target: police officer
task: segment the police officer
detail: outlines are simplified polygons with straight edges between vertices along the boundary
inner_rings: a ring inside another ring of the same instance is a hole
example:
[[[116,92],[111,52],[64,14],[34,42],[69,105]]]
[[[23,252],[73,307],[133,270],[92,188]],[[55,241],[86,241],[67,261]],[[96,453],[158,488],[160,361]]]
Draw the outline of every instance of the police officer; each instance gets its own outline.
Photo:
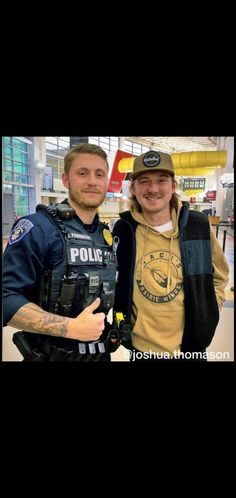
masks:
[[[3,272],[3,296],[4,326],[9,325],[23,331],[13,334],[13,340],[23,355],[25,360],[38,361],[110,361],[110,352],[119,346],[119,340],[114,331],[110,334],[110,325],[107,320],[107,314],[113,306],[116,274],[116,258],[115,253],[116,245],[107,226],[100,221],[96,210],[105,199],[108,180],[108,168],[107,155],[100,147],[89,144],[80,144],[69,151],[64,159],[64,172],[62,178],[63,183],[69,192],[68,199],[54,206],[37,205],[35,213],[18,220],[13,226],[4,255]]]

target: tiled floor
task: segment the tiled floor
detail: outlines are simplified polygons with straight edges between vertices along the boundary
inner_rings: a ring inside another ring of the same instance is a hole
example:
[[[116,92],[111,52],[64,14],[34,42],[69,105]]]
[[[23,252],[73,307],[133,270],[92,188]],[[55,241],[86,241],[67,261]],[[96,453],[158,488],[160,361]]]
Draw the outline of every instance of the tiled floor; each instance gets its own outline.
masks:
[[[233,285],[234,287],[234,237],[227,233],[225,250],[225,254],[230,267],[230,281],[226,290],[226,300],[220,316],[220,320],[212,342],[207,351],[209,353],[208,360],[211,361],[234,361],[234,313],[234,293],[230,290]],[[12,341],[12,334],[17,330],[8,326],[3,329],[2,349],[3,351],[2,361],[21,361],[22,357],[19,351],[14,345]],[[128,361],[128,352],[122,345],[112,356],[112,361]],[[219,230],[218,239],[222,247],[223,239],[223,234],[222,230]]]

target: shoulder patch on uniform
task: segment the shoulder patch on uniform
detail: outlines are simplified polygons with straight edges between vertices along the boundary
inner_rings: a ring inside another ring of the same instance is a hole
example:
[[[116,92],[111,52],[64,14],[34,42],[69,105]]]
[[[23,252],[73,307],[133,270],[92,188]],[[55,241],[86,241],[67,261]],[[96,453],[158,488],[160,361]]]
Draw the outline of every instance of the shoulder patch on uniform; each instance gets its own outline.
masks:
[[[26,235],[27,235],[34,226],[34,225],[30,220],[26,219],[21,219],[16,225],[13,229],[10,235],[9,242],[10,245],[19,241]]]

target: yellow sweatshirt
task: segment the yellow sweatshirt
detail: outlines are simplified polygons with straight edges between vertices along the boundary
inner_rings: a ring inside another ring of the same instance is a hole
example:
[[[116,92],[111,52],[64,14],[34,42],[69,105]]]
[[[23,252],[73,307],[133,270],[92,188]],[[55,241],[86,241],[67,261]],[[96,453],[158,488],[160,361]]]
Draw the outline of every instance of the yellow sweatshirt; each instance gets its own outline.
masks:
[[[162,353],[167,352],[171,355],[176,351],[180,351],[184,327],[184,299],[182,266],[179,243],[178,217],[183,202],[179,201],[177,214],[173,207],[171,214],[172,222],[160,227],[154,227],[148,224],[141,213],[133,206],[131,210],[132,217],[139,223],[136,230],[136,256],[134,276],[134,287],[131,323],[132,329],[132,342],[134,347],[143,352],[151,352]],[[211,241],[214,272],[214,286],[219,309],[223,306],[225,296],[225,288],[228,282],[229,267],[219,244],[211,229]]]

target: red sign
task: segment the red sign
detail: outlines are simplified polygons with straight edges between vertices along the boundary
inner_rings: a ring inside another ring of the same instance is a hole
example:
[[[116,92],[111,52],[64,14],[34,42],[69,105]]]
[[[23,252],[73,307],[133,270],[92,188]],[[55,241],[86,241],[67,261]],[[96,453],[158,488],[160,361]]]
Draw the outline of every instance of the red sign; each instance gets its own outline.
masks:
[[[216,191],[210,191],[206,192],[206,199],[209,200],[216,200]]]
[[[114,161],[111,175],[110,180],[108,186],[108,192],[120,193],[121,191],[122,185],[122,181],[126,179],[127,173],[120,173],[118,170],[118,165],[121,160],[125,158],[132,157],[132,154],[119,150],[116,153]]]

